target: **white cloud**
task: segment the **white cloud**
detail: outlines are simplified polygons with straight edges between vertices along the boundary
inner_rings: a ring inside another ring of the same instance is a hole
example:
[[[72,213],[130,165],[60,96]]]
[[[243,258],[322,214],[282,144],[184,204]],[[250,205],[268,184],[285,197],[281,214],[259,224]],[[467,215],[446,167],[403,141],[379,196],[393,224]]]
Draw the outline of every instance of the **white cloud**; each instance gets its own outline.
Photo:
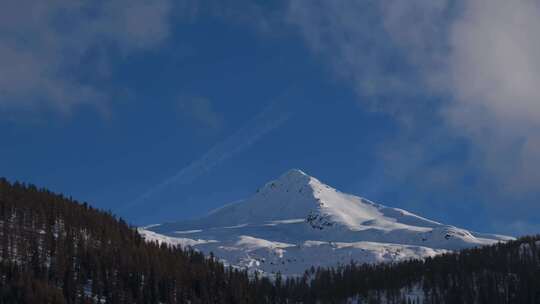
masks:
[[[466,2],[463,14],[453,23],[449,38],[451,50],[448,59],[449,88],[455,97],[456,102],[448,111],[448,118],[455,128],[463,132],[474,141],[485,168],[491,172],[508,191],[535,191],[540,181],[540,174],[536,170],[540,165],[540,93],[538,89],[540,74],[540,9],[538,2],[527,0],[509,2],[501,0],[476,0]]]
[[[404,86],[401,80],[388,73],[388,68],[383,60],[388,54],[388,45],[384,37],[380,36],[380,23],[374,17],[372,13],[373,5],[365,2],[357,1],[291,1],[288,18],[291,23],[297,25],[308,45],[313,49],[316,54],[324,56],[332,63],[331,67],[338,76],[350,81],[361,96],[370,96],[384,92],[382,86],[386,87],[388,93],[401,90]]]
[[[37,105],[58,110],[67,113],[77,104],[91,104],[103,109],[104,105],[107,101],[107,94],[95,85],[78,80],[76,72],[82,68],[81,62],[86,54],[94,49],[104,49],[115,47],[125,54],[154,47],[164,40],[168,35],[171,4],[169,0],[149,1],[145,0],[83,1],[53,0],[49,1],[27,0],[7,0],[0,3],[0,110],[16,108],[33,108]],[[96,68],[103,68],[105,58],[100,58],[101,62]]]
[[[540,180],[540,175],[536,169],[540,167],[540,96],[537,87],[540,82],[540,37],[537,33],[540,28],[540,8],[538,2],[531,0],[508,1],[502,0],[475,0],[465,1],[431,0],[387,1],[292,1],[288,9],[290,22],[296,26],[312,50],[326,60],[339,77],[352,85],[362,101],[375,101],[378,108],[392,112],[408,128],[419,121],[426,109],[438,109],[434,114],[441,117],[438,127],[444,127],[453,134],[466,137],[473,148],[471,159],[466,165],[478,167],[487,184],[497,184],[502,192],[513,195],[535,192]],[[432,104],[425,104],[427,98],[419,98],[418,102],[410,101],[416,96],[431,96]],[[431,147],[424,147],[429,153]]]

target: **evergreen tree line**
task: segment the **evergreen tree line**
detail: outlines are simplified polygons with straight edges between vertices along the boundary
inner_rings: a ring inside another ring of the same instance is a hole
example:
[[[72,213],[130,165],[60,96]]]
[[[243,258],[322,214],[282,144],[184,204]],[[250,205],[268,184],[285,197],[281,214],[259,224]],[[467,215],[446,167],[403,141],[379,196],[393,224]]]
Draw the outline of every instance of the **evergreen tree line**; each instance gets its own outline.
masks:
[[[353,263],[336,268],[308,270],[303,276],[283,278],[278,275],[271,279],[224,266],[212,256],[207,257],[191,249],[144,241],[135,229],[119,218],[48,190],[0,179],[0,303],[254,303],[346,303],[354,300],[363,303],[540,303],[540,237],[527,237],[506,243],[466,250],[425,259],[374,265]]]
[[[425,259],[373,265],[352,263],[335,269],[311,269],[301,278],[290,278],[282,282],[278,281],[283,302],[288,301],[308,303],[342,303],[353,298],[361,303],[483,303],[487,304],[510,303],[540,303],[540,236],[519,238],[519,240],[445,254]]]
[[[134,228],[109,213],[97,210],[87,205],[34,186],[17,183],[12,184],[0,178],[0,303],[201,303],[256,303],[261,285],[273,288],[269,280],[250,280],[246,272],[225,267],[214,258],[208,258],[188,248],[182,248],[144,241]]]

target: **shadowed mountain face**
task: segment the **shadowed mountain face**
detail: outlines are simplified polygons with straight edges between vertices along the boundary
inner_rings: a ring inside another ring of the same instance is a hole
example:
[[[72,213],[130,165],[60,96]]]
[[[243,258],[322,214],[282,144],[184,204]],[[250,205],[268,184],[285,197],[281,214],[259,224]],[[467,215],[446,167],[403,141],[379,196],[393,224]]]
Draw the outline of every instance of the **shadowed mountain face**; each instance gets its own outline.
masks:
[[[495,243],[512,239],[505,236],[478,233],[439,223],[416,215],[401,209],[387,207],[353,195],[342,193],[299,170],[290,170],[275,181],[269,182],[248,199],[222,207],[199,219],[148,227],[140,230],[147,238],[171,243],[191,246],[206,253],[212,252],[229,264],[248,269],[268,273],[280,272],[289,275],[301,274],[312,266],[334,266],[352,261],[372,263],[394,261],[431,256],[449,251]]]

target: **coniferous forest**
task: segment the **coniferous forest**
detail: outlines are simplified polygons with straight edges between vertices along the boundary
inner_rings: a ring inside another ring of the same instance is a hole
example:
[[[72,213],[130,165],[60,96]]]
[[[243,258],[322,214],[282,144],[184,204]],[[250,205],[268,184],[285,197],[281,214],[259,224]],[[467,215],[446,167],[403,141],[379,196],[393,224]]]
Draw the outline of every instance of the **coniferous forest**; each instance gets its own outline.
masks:
[[[271,279],[224,266],[212,256],[207,257],[188,248],[181,248],[144,241],[135,228],[110,213],[97,210],[88,205],[38,187],[0,179],[0,303],[348,303],[540,303],[540,237],[525,237],[515,241],[443,255],[421,261],[415,260],[391,264],[367,265],[350,264],[334,269],[310,269],[302,277],[284,278],[278,276]]]

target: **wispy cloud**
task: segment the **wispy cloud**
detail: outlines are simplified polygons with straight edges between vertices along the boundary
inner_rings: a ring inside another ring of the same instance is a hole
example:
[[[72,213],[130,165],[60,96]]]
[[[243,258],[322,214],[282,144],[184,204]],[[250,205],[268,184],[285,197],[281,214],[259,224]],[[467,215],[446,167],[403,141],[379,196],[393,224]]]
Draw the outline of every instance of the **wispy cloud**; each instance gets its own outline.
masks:
[[[78,78],[77,71],[84,68],[92,70],[103,79],[107,79],[107,50],[114,49],[122,54],[126,54],[155,47],[168,38],[172,5],[170,0],[147,1],[143,0],[85,1],[51,0],[46,2],[35,0],[6,0],[0,6],[0,112],[14,109],[44,107],[67,113],[75,106],[81,104],[90,104],[105,112],[109,94],[94,83]],[[99,55],[92,64],[87,65],[81,64],[92,52]]]
[[[169,187],[174,186],[187,185],[225,161],[248,148],[267,134],[287,121],[291,117],[292,113],[285,109],[282,103],[278,101],[272,103],[268,106],[260,113],[251,119],[241,128],[223,141],[217,144],[199,158],[180,170],[174,175],[166,179],[162,182],[152,187],[146,192],[123,208],[129,208],[147,203],[152,197],[164,191]]]
[[[339,79],[349,83],[359,96],[365,106],[370,105],[372,109],[393,112],[401,111],[409,106],[398,103],[408,97],[423,93],[417,89],[419,73],[410,69],[413,58],[399,48],[404,44],[410,44],[417,50],[425,49],[424,34],[419,27],[434,20],[431,14],[423,14],[425,10],[437,11],[441,5],[429,4],[441,1],[403,1],[290,1],[287,17],[288,22],[297,28],[307,44],[314,53],[324,59]],[[395,27],[395,22],[402,21],[401,8],[411,12],[418,11],[416,18],[407,18],[407,26],[399,33],[395,33],[388,27]],[[422,10],[415,10],[420,2],[425,3]],[[435,26],[430,36],[438,33]],[[423,20],[430,16],[429,20]]]
[[[540,182],[540,174],[537,169],[540,165],[540,94],[537,87],[540,82],[540,37],[537,32],[540,27],[540,5],[537,1],[527,0],[510,3],[502,0],[492,0],[465,1],[463,11],[451,26],[450,34],[448,38],[451,50],[447,58],[447,70],[449,75],[448,88],[457,101],[446,111],[446,116],[454,128],[460,131],[475,143],[478,159],[490,175],[496,177],[501,187],[508,192],[525,193],[537,190],[537,186]]]
[[[540,26],[540,6],[536,1],[526,0],[517,2],[477,0],[468,1],[426,0],[390,1],[293,1],[289,7],[289,22],[297,27],[311,49],[325,59],[340,78],[350,83],[364,102],[375,103],[375,108],[390,112],[408,128],[413,124],[422,124],[424,120],[420,119],[427,111],[440,118],[437,128],[445,127],[447,132],[468,138],[477,167],[485,179],[503,185],[504,191],[530,192],[540,183],[540,174],[534,168],[540,167],[540,94],[536,88],[540,80],[540,37],[535,33]]]

